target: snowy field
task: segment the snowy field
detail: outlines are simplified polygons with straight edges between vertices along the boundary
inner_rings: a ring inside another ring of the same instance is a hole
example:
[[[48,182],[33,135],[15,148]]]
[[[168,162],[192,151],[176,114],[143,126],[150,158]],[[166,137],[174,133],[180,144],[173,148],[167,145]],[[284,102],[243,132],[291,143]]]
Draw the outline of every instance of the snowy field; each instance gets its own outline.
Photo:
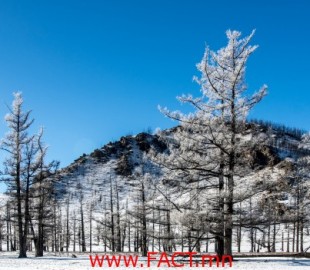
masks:
[[[79,256],[78,258],[64,257],[57,257],[54,255],[48,255],[42,258],[34,258],[33,255],[29,254],[29,258],[23,259],[17,259],[15,253],[0,253],[0,269],[3,270],[32,270],[36,269],[45,270],[81,270],[117,268],[117,267],[98,267],[92,268],[89,260],[88,255]],[[259,258],[241,258],[234,262],[233,267],[226,266],[224,267],[217,267],[213,266],[212,269],[221,269],[260,270],[289,270],[293,269],[300,270],[310,270],[310,259],[302,258],[295,259],[295,258],[274,257],[274,258],[261,257]],[[211,267],[185,267],[178,268],[186,270],[189,269],[205,269]],[[158,269],[167,268],[169,267],[163,267],[157,268],[155,263],[153,267],[149,268],[145,267],[136,267],[143,269]],[[146,261],[146,258],[141,258],[138,262]],[[122,266],[116,269],[127,269],[126,267]],[[174,269],[174,267],[169,268]]]

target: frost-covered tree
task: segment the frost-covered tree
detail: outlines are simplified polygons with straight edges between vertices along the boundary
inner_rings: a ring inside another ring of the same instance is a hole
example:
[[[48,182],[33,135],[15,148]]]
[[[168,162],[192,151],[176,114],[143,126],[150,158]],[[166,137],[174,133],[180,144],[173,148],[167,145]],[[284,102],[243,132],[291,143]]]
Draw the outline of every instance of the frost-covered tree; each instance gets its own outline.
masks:
[[[249,45],[254,34],[254,30],[248,37],[241,38],[241,32],[228,30],[226,34],[228,39],[228,45],[214,53],[207,46],[202,61],[196,66],[201,73],[201,78],[195,78],[201,89],[202,96],[196,99],[192,95],[179,97],[180,102],[191,104],[195,108],[194,112],[186,115],[179,112],[171,112],[166,109],[162,109],[163,113],[170,118],[180,121],[182,134],[173,138],[177,154],[170,158],[170,162],[164,162],[168,169],[174,172],[174,179],[183,179],[178,182],[180,186],[184,185],[191,188],[192,183],[199,181],[204,183],[205,189],[213,190],[213,199],[207,201],[213,203],[208,205],[210,218],[215,221],[213,233],[217,236],[218,247],[217,251],[219,255],[232,253],[233,206],[236,200],[235,191],[236,179],[240,178],[242,163],[245,159],[241,153],[245,153],[245,147],[252,142],[253,137],[247,141],[242,138],[248,130],[246,118],[251,108],[261,100],[266,93],[266,86],[262,87],[258,92],[252,95],[248,95],[245,79],[246,64],[249,57],[257,47]]]
[[[156,192],[152,177],[150,173],[151,171],[155,172],[154,165],[149,162],[146,155],[142,153],[142,155],[136,157],[141,165],[139,167],[135,168],[132,179],[130,179],[130,190],[131,194],[130,197],[132,204],[132,209],[126,211],[134,221],[130,228],[135,229],[134,246],[135,250],[138,251],[139,247],[143,256],[146,256],[149,248],[149,240],[151,237],[151,228],[147,225],[149,225],[149,221],[152,221],[152,229],[156,220],[152,220],[154,208],[152,208],[152,203],[154,196]],[[154,231],[152,235],[154,238]]]
[[[32,207],[33,209],[31,215],[31,226],[35,247],[35,257],[42,257],[44,250],[44,244],[46,244],[44,240],[48,238],[47,235],[50,231],[53,215],[52,202],[54,190],[54,183],[53,178],[58,168],[59,162],[53,161],[50,163],[46,163],[45,160],[48,147],[42,142],[43,132],[43,128],[41,128],[38,134],[34,137],[34,141],[36,149],[36,154],[33,165],[34,175],[32,187]]]
[[[14,100],[9,114],[4,117],[9,127],[9,131],[5,138],[1,141],[1,149],[6,151],[8,155],[4,162],[5,170],[2,177],[8,186],[8,193],[12,198],[11,207],[17,209],[17,221],[19,249],[19,258],[26,258],[29,231],[31,230],[34,238],[36,251],[36,256],[43,256],[44,235],[43,226],[45,226],[46,218],[48,214],[47,207],[49,205],[47,199],[51,192],[52,183],[47,178],[51,173],[51,169],[56,164],[53,162],[48,166],[44,163],[44,159],[47,149],[42,143],[43,129],[36,135],[28,135],[28,131],[33,121],[30,117],[31,111],[24,112],[22,108],[23,104],[22,93],[14,93]],[[33,227],[38,224],[37,228]]]
[[[10,113],[4,116],[10,130],[6,136],[2,141],[1,148],[7,152],[9,156],[5,161],[5,173],[7,176],[6,181],[8,184],[12,195],[16,198],[17,210],[17,219],[19,238],[19,258],[26,258],[28,229],[29,221],[29,215],[27,215],[28,210],[27,202],[24,202],[24,198],[30,197],[26,194],[29,189],[29,183],[24,182],[23,174],[27,173],[27,169],[22,165],[25,160],[25,147],[32,143],[33,137],[28,137],[28,130],[33,121],[30,117],[30,111],[26,112],[22,110],[23,101],[21,92],[14,93],[14,99]],[[22,206],[25,205],[26,209],[23,211]]]

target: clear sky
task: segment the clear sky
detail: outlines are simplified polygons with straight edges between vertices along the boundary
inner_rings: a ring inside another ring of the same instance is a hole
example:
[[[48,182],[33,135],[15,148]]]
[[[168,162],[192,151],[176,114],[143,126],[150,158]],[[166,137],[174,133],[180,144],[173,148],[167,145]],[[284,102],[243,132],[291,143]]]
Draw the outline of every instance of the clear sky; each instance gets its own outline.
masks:
[[[178,95],[189,93],[199,95],[199,88],[192,80],[193,75],[198,75],[195,65],[201,60],[206,43],[215,50],[226,45],[225,30],[230,29],[239,30],[247,36],[253,28],[257,30],[252,44],[260,44],[259,49],[252,55],[248,64],[247,77],[249,89],[256,90],[265,82],[269,87],[269,95],[252,111],[252,117],[270,120],[310,130],[310,91],[309,87],[310,65],[310,0],[260,0],[256,1],[238,0],[144,0],[50,1],[34,0],[28,1],[0,0],[0,117],[0,133],[2,138],[7,130],[3,117],[8,111],[6,105],[12,103],[12,92],[18,90],[23,92],[26,109],[31,109],[34,119],[33,132],[41,126],[45,127],[45,141],[50,146],[48,158],[60,160],[62,166],[67,165],[79,156],[122,136],[160,127],[165,128],[178,124],[163,117],[157,108],[158,104],[174,109],[183,109],[174,98]],[[0,152],[0,160],[5,153]]]

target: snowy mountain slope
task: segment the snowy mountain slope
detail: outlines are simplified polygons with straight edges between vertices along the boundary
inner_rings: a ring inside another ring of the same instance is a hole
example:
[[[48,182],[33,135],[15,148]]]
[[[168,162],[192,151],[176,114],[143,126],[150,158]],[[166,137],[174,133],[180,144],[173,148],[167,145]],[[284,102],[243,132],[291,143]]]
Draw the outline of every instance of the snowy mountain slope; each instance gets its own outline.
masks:
[[[121,193],[126,190],[132,185],[137,174],[144,174],[148,173],[154,179],[160,179],[163,170],[148,154],[151,148],[153,152],[169,154],[169,149],[166,143],[157,135],[153,135],[145,133],[141,133],[135,136],[130,136],[122,137],[119,141],[111,142],[99,149],[97,149],[88,155],[84,154],[77,159],[71,164],[60,171],[58,176],[61,179],[59,189],[65,192],[69,190],[72,194],[76,195],[79,186],[95,200],[95,194],[100,193],[96,191],[104,189],[108,190],[110,179],[114,180],[117,179]],[[260,179],[264,172],[273,169],[275,178],[278,178],[278,174],[285,171],[296,158],[305,154],[304,151],[298,148],[298,144],[300,140],[300,136],[286,133],[266,126],[261,126],[259,132],[270,139],[268,145],[253,149],[244,154],[253,162],[255,169],[247,178],[247,182],[250,179]],[[178,128],[173,128],[164,132],[169,133],[173,133],[178,132]],[[251,139],[245,137],[244,140]],[[242,193],[242,190],[237,191]]]
[[[173,150],[167,141],[180,131],[178,127],[163,131],[165,139],[161,136],[142,133],[132,136],[122,137],[119,141],[111,142],[87,155],[83,154],[70,165],[60,170],[56,176],[55,194],[58,205],[55,211],[59,224],[57,228],[66,236],[67,232],[65,224],[68,220],[71,248],[73,241],[81,241],[81,226],[83,222],[88,247],[91,239],[95,250],[102,250],[106,240],[111,242],[111,222],[116,223],[119,218],[122,230],[127,230],[128,225],[132,226],[132,240],[135,230],[141,230],[142,188],[144,196],[148,231],[150,239],[160,239],[167,231],[166,225],[168,217],[176,246],[181,244],[178,239],[182,237],[184,228],[194,231],[201,217],[209,219],[205,223],[212,228],[212,218],[216,219],[216,212],[212,213],[214,206],[207,203],[216,199],[217,194],[204,189],[196,194],[191,191],[180,192],[173,183],[166,178],[166,168],[159,165],[154,155],[169,155]],[[235,201],[235,227],[242,223],[243,229],[242,251],[250,251],[248,236],[250,220],[256,224],[263,224],[270,211],[266,207],[271,199],[273,206],[277,208],[277,213],[294,213],[292,206],[292,197],[284,192],[277,191],[277,187],[288,185],[289,175],[296,159],[301,156],[310,154],[298,147],[302,134],[256,123],[249,125],[249,132],[239,139],[245,142],[251,142],[255,136],[265,138],[268,143],[250,148],[243,152],[244,159],[251,164],[253,170],[242,176],[236,178],[235,198],[243,198],[242,202]],[[281,231],[288,235],[293,228],[277,222],[276,251],[282,249],[283,244]],[[257,237],[261,249],[266,251],[265,234],[258,230]],[[209,242],[209,251],[214,251],[214,242],[211,238]],[[310,246],[309,237],[304,236],[305,247]],[[259,230],[266,230],[266,226],[262,225]],[[108,235],[105,240],[99,235]],[[276,196],[271,198],[271,190]],[[256,128],[253,136],[250,131]],[[238,250],[234,244],[234,251]],[[91,231],[95,236],[90,236]],[[114,221],[110,221],[113,215]],[[236,241],[237,235],[233,235]]]

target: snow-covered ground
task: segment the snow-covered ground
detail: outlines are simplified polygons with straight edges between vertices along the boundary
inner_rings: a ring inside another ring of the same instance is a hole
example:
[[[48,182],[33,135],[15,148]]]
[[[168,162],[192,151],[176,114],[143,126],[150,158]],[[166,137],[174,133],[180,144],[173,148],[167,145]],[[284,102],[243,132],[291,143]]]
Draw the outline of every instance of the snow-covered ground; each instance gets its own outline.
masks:
[[[41,258],[34,258],[33,254],[29,254],[29,258],[23,259],[17,259],[16,253],[10,253],[4,252],[0,254],[0,270],[32,270],[36,269],[45,270],[83,270],[117,268],[108,266],[92,268],[89,260],[88,255],[82,255],[77,258],[55,256],[51,254]],[[261,257],[259,258],[241,258],[234,262],[232,267],[227,266],[223,267],[219,267],[213,266],[212,269],[228,269],[251,270],[290,270],[294,269],[299,270],[306,270],[310,269],[310,259],[302,258],[293,258],[275,257],[273,258]],[[143,267],[147,269],[156,269],[169,268],[164,266],[157,268],[155,263],[152,268]],[[194,269],[204,269],[211,268],[207,266],[203,268],[199,267],[191,267]],[[139,261],[146,262],[146,258],[141,257]],[[187,266],[179,268],[186,270],[191,268]],[[127,269],[123,265],[116,269]],[[137,267],[142,269],[139,263]]]

